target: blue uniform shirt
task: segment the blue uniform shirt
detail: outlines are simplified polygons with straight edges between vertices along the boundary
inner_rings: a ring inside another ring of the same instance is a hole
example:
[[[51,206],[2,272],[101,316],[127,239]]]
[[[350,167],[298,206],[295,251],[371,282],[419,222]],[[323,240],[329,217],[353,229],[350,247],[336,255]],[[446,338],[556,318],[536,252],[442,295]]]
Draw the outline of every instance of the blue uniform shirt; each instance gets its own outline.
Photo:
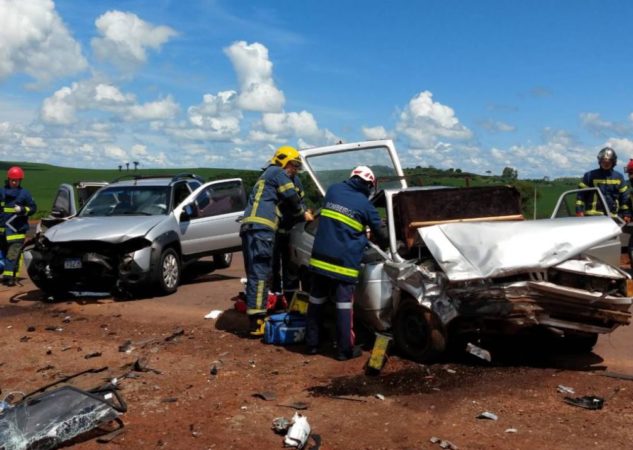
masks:
[[[330,186],[326,194],[324,206],[321,210],[318,229],[315,238],[310,261],[310,269],[327,276],[347,281],[357,281],[363,253],[368,242],[365,231],[367,225],[378,236],[382,236],[381,221],[377,210],[368,200],[369,190],[365,182],[355,177]]]

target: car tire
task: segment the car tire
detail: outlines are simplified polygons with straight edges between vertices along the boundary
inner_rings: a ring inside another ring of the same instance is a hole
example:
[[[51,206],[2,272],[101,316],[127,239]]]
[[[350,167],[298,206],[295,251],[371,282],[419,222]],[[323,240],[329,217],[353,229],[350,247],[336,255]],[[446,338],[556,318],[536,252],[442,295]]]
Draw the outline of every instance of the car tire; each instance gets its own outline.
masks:
[[[446,334],[437,317],[429,310],[423,307],[413,300],[406,300],[400,304],[395,314],[392,326],[393,335],[397,349],[404,356],[418,362],[428,362],[437,358],[446,348]]]
[[[157,290],[160,295],[167,295],[175,293],[180,283],[181,273],[181,264],[180,257],[174,248],[167,248],[162,251],[160,256],[158,265],[156,266],[154,276]]]
[[[231,253],[223,253],[225,254],[221,254],[213,255],[213,259],[214,265],[216,269],[224,269],[230,267],[232,260],[233,254]]]

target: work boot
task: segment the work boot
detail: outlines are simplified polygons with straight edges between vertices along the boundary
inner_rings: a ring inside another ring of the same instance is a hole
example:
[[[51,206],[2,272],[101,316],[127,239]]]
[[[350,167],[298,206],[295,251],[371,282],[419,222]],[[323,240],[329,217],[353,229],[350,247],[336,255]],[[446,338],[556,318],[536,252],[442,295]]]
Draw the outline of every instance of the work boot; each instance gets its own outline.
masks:
[[[4,277],[2,281],[2,283],[6,286],[7,286],[11,287],[16,285],[15,280],[14,278],[10,277]]]
[[[360,347],[361,346],[354,346],[351,350],[343,352],[339,352],[336,358],[339,361],[345,361],[356,358],[362,356],[362,351]]]
[[[315,346],[307,346],[306,349],[305,354],[308,355],[314,355],[318,354],[318,348]]]
[[[259,338],[263,337],[265,328],[265,315],[261,314],[254,314],[249,316],[249,336],[255,338]]]

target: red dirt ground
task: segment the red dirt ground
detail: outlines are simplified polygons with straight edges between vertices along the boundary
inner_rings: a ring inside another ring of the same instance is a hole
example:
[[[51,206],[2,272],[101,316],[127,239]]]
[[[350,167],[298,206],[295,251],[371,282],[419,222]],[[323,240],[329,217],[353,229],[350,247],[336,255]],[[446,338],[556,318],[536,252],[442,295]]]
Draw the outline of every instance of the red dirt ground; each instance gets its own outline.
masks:
[[[540,449],[631,448],[633,440],[633,381],[604,376],[606,371],[633,374],[631,347],[633,332],[628,326],[600,339],[594,353],[586,355],[561,355],[542,349],[494,352],[492,365],[468,355],[451,357],[439,364],[420,365],[393,355],[379,376],[365,376],[364,367],[370,352],[355,360],[340,363],[328,355],[304,356],[302,347],[275,347],[242,336],[246,318],[233,310],[231,299],[241,288],[242,260],[236,253],[232,268],[212,273],[182,286],[176,295],[120,302],[111,298],[77,298],[48,304],[28,279],[15,288],[0,287],[0,381],[1,397],[12,391],[29,392],[63,377],[86,369],[108,366],[104,372],[78,377],[72,384],[92,389],[113,377],[121,377],[138,358],[146,358],[147,366],[160,372],[134,372],[137,377],[120,379],[120,392],[130,408],[122,417],[125,431],[108,443],[98,443],[96,435],[84,436],[71,446],[78,449],[282,449],[284,438],[271,430],[273,418],[293,416],[292,402],[305,402],[308,407],[304,411],[313,431],[306,449],[440,449],[440,444],[429,441],[433,437],[448,440],[461,449]],[[576,396],[597,395],[606,398],[603,410],[590,411],[563,403],[564,395],[557,392],[558,384],[575,388]],[[484,410],[498,415],[498,421],[476,419]],[[215,309],[224,311],[217,320],[204,320],[204,315]],[[127,354],[118,347],[131,339],[133,349]],[[253,394],[270,391],[276,398],[265,400]],[[171,340],[164,340],[180,328],[184,333]],[[93,352],[101,352],[101,356],[85,359]]]

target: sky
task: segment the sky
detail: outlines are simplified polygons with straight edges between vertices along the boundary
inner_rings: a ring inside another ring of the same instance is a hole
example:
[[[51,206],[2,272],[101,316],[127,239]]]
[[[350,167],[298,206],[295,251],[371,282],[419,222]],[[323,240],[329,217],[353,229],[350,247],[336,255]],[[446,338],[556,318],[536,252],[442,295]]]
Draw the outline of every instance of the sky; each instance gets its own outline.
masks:
[[[140,168],[199,167],[254,169],[264,166],[278,146],[291,145],[302,148],[385,138],[394,139],[403,167],[457,168],[480,174],[501,174],[505,166],[517,169],[519,178],[576,177],[597,166],[596,153],[606,144],[617,150],[620,170],[633,155],[633,2],[610,0],[428,0],[406,1],[372,0],[120,0],[0,0],[0,160],[46,163],[77,168],[112,168],[137,160]]]

